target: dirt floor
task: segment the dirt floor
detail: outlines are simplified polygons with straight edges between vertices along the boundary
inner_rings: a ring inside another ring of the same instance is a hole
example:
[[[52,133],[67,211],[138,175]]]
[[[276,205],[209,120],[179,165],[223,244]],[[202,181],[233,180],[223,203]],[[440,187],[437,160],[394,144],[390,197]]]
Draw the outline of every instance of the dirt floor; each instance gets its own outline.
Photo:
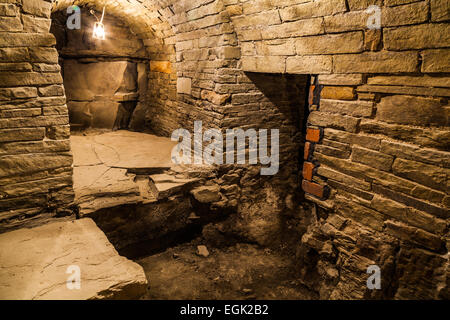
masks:
[[[205,300],[227,299],[232,300],[273,299],[288,300],[306,300],[318,298],[315,294],[300,284],[296,270],[290,257],[268,249],[263,249],[251,244],[237,244],[233,246],[219,249],[208,248],[209,254],[206,258],[198,254],[198,245],[202,245],[201,237],[188,243],[168,249],[164,252],[146,257],[135,261],[144,267],[149,284],[148,293],[141,299],[168,299],[175,300],[182,299]]]

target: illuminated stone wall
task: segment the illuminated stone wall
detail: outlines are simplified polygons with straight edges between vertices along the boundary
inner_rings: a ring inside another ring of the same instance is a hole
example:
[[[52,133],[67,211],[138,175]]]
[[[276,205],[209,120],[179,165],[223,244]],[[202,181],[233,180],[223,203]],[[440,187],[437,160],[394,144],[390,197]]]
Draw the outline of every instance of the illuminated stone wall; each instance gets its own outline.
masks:
[[[59,1],[53,10],[61,10],[73,3],[93,6],[99,11],[108,2],[108,12],[124,21],[145,45],[150,63],[147,102],[139,107],[135,130],[150,130],[166,136],[179,127],[192,128],[193,121],[202,119],[207,127],[257,127],[268,112],[275,112],[277,108],[261,109],[266,96],[251,76],[255,73],[312,75],[308,123],[302,185],[308,200],[317,205],[316,218],[309,223],[299,245],[298,254],[305,280],[325,298],[413,298],[448,298],[449,196],[449,128],[448,117],[450,42],[448,0],[401,1],[397,0],[270,0],[99,1]],[[46,212],[53,214],[70,202],[71,166],[68,139],[69,133],[67,111],[54,37],[48,32],[51,7],[50,2],[39,0],[9,0],[0,2],[0,67],[0,132],[0,206],[2,226],[22,224],[36,219]],[[368,291],[365,285],[367,265],[378,264],[383,272],[382,291]],[[373,13],[365,12],[371,4],[380,7],[381,28],[369,29],[367,23]],[[269,122],[264,124],[269,128],[277,122]]]

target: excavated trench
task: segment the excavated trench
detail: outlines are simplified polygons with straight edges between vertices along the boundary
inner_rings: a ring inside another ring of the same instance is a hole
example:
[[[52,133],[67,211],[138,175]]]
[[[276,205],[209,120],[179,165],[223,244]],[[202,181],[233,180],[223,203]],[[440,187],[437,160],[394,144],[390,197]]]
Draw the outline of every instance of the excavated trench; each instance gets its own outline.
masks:
[[[275,244],[265,246],[237,233],[230,232],[231,226],[239,217],[236,201],[236,191],[228,185],[240,184],[238,175],[222,172],[218,168],[206,166],[174,166],[161,159],[170,159],[170,151],[174,144],[170,139],[146,134],[127,131],[115,131],[90,130],[74,133],[71,138],[74,161],[74,186],[79,218],[91,217],[120,254],[134,260],[143,267],[149,282],[148,292],[142,299],[309,299],[317,296],[301,284],[300,277],[294,258],[296,254],[291,242],[299,237],[293,218],[286,217],[283,223],[286,228],[283,239]]]

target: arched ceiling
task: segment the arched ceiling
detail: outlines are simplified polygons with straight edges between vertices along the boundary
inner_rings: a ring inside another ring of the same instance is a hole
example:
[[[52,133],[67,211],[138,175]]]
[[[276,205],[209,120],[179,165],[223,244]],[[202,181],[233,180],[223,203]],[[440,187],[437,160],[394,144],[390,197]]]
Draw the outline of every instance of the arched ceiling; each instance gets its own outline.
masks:
[[[174,33],[171,26],[168,21],[174,14],[170,7],[170,2],[175,2],[177,1],[141,0],[57,0],[53,2],[53,11],[63,10],[72,5],[91,7],[100,13],[106,4],[106,11],[105,15],[111,15],[116,17],[128,24],[132,32],[140,38],[144,40],[144,44],[149,45],[156,45],[154,44],[167,45],[174,44]]]

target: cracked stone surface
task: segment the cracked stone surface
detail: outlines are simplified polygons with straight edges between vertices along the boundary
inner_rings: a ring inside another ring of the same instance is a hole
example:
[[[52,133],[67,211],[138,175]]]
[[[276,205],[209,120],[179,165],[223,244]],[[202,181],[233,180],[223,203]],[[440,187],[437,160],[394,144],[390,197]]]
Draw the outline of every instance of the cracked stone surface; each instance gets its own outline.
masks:
[[[151,182],[149,177],[136,176],[135,172],[156,171],[161,171],[169,169],[174,165],[171,161],[171,152],[176,143],[167,138],[141,133],[126,131],[115,131],[97,135],[77,136],[70,136],[74,159],[74,181],[75,201],[80,207],[80,212],[82,216],[104,208],[108,208],[121,205],[155,201],[163,196],[158,191],[164,186],[164,194],[171,194],[166,191],[167,185],[157,187]],[[170,185],[182,186],[191,180],[173,181],[169,181]]]
[[[103,233],[90,218],[86,218],[79,220],[54,223],[35,228],[18,230],[0,235],[0,299],[76,299],[137,299],[146,291],[147,281],[142,267],[126,258],[119,255]],[[67,271],[69,266],[78,266],[80,270],[80,276],[81,284],[80,289],[68,290],[66,283],[70,275]]]
[[[171,151],[178,142],[172,142],[170,138],[160,137],[154,135],[123,130],[121,130],[93,136],[71,136],[71,142],[74,155],[74,167],[98,165],[103,164],[110,167],[128,169],[165,168],[169,168],[173,166],[171,159]]]

